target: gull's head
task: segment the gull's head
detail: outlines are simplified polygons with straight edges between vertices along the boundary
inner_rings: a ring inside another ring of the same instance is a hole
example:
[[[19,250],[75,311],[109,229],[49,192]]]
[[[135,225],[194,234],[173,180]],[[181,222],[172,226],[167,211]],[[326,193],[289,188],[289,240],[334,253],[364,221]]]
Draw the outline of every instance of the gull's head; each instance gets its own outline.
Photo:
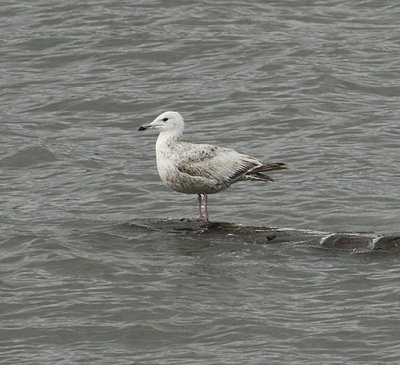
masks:
[[[168,111],[161,114],[156,118],[155,118],[153,122],[149,124],[140,126],[137,130],[141,131],[149,129],[156,129],[160,131],[160,132],[167,131],[171,132],[178,135],[182,134],[184,127],[184,121],[182,116],[178,112]]]

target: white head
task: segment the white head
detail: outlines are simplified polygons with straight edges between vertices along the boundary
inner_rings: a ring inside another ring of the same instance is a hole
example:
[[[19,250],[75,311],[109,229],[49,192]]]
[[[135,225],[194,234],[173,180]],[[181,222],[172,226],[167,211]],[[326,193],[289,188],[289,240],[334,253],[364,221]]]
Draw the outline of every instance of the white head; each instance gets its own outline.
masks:
[[[156,118],[155,118],[153,122],[147,125],[143,125],[138,128],[139,131],[150,129],[157,129],[161,132],[167,131],[175,135],[181,136],[183,132],[184,126],[184,121],[182,116],[177,112],[172,111],[168,111],[161,114]]]

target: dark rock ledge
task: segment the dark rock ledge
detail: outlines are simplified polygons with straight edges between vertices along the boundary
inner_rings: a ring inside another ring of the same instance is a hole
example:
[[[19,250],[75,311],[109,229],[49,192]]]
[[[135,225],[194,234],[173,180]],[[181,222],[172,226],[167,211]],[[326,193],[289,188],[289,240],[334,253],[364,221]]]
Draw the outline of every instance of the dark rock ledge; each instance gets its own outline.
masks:
[[[183,234],[187,234],[195,236],[200,236],[205,239],[235,239],[239,241],[261,244],[293,244],[332,249],[345,250],[359,252],[378,251],[400,251],[400,235],[387,235],[379,236],[371,234],[345,233],[328,233],[312,231],[249,226],[243,226],[238,224],[222,222],[208,222],[173,219],[138,218],[133,220],[129,223],[132,228],[136,230],[154,230],[168,233]]]

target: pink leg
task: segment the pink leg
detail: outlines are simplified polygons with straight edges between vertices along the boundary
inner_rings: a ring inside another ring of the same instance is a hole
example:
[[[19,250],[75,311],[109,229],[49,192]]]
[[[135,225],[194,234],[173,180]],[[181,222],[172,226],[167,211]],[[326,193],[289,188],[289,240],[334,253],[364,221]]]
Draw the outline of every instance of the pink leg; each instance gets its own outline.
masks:
[[[209,219],[208,216],[209,218],[208,213],[208,199],[207,194],[204,193],[203,196],[204,194],[204,198],[205,214],[205,218],[208,222]]]
[[[198,199],[197,197],[198,203],[199,215],[198,220],[201,221],[208,221],[208,213],[207,200],[207,196],[206,194],[202,194],[204,195],[204,201],[205,215],[203,215],[202,208],[202,195],[200,194],[198,194]]]
[[[202,219],[204,219],[204,217],[202,213],[202,198],[201,194],[198,194],[198,203],[199,213],[199,217],[200,221]]]

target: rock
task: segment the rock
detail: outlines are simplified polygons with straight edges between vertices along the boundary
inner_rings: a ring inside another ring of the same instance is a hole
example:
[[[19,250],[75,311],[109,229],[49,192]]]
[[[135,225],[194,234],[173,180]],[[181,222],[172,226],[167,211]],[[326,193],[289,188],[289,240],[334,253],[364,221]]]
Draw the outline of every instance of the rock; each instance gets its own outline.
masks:
[[[320,245],[324,248],[343,249],[351,250],[358,249],[370,249],[371,247],[373,238],[362,235],[356,234],[332,234],[322,240]]]
[[[388,235],[388,236],[379,237],[379,238],[375,240],[373,248],[375,250],[397,251],[399,251],[400,249],[400,236],[392,236]]]
[[[319,232],[303,230],[281,229],[270,227],[244,226],[232,223],[222,222],[215,222],[193,221],[185,219],[167,219],[145,218],[138,218],[131,221],[130,225],[133,229],[148,230],[154,230],[169,233],[173,233],[195,235],[200,235],[208,239],[214,239],[212,238],[235,240],[251,243],[262,244],[290,244],[303,245],[322,248],[363,252],[380,250],[387,251],[400,251],[400,236],[392,235],[376,237],[372,234],[342,233],[336,233],[328,234],[323,232]]]

